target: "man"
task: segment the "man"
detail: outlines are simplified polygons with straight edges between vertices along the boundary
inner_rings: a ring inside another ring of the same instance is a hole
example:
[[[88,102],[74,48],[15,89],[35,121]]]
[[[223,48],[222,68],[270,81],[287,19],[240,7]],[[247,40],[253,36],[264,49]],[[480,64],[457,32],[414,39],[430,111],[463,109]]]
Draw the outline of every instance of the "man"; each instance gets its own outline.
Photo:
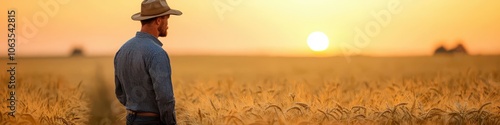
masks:
[[[115,78],[115,93],[118,99],[127,109],[127,125],[153,124],[155,125],[172,124],[176,124],[175,108],[175,102],[171,79],[171,69],[168,54],[160,47],[164,44],[158,40],[158,37],[167,37],[168,21],[170,15],[182,15],[182,11],[171,9],[165,0],[143,0],[140,13],[134,14],[131,18],[136,21],[141,21],[142,26],[141,31],[136,33],[136,36],[129,40],[119,49],[114,58]]]

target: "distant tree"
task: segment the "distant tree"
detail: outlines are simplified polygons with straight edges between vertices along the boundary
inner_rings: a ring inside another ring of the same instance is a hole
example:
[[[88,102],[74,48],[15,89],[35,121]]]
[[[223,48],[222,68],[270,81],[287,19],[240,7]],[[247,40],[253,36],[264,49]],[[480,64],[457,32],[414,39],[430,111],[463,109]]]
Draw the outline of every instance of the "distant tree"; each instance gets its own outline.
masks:
[[[452,52],[450,53],[457,54],[463,54],[467,55],[467,51],[464,46],[464,45],[460,43],[461,44],[459,44],[454,48],[450,50]]]
[[[447,49],[445,48],[443,48],[445,47],[441,45],[441,46],[437,48],[434,52],[434,55],[447,54],[449,53]]]
[[[75,47],[72,52],[71,55],[73,57],[80,56],[84,56],[84,54],[82,48],[78,47]]]
[[[436,50],[435,48],[434,55],[445,55],[460,54],[467,55],[468,53],[464,45],[462,44],[463,42],[462,40],[458,40],[457,42],[458,44],[455,48],[449,49],[450,50],[446,49],[443,45],[439,46]]]

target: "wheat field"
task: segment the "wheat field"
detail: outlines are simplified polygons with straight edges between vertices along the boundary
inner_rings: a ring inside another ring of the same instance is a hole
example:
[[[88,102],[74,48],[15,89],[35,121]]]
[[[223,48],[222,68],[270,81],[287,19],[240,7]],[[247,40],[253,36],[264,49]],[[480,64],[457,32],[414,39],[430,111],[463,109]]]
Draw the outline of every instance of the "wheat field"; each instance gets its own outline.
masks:
[[[229,124],[274,125],[289,124],[296,125],[319,124],[489,124],[500,124],[500,56],[456,56],[418,57],[351,57],[349,62],[343,57],[320,58],[284,57],[178,56],[171,57],[173,76],[173,83],[176,102],[177,122],[182,125],[187,124]],[[125,123],[125,109],[114,97],[113,57],[74,57],[72,58],[31,58],[19,59],[16,89],[16,118],[8,117],[7,85],[8,73],[0,73],[2,84],[0,88],[0,115],[0,124],[92,124],[101,125]],[[6,63],[3,59],[1,65]]]

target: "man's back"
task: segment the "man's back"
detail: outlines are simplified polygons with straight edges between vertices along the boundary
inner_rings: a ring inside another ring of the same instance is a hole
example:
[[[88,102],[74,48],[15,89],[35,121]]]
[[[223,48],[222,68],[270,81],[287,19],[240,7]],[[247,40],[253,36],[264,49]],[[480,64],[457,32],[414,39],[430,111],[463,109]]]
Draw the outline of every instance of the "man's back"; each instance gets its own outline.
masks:
[[[171,70],[168,56],[166,52],[161,48],[162,44],[157,38],[149,34],[141,32],[137,32],[136,36],[125,43],[116,54],[114,62],[115,68],[115,83],[116,87],[115,92],[118,99],[129,110],[137,112],[148,112],[160,114],[162,121],[172,123],[170,122],[175,122],[175,115],[174,108],[175,102],[172,89],[171,76]]]

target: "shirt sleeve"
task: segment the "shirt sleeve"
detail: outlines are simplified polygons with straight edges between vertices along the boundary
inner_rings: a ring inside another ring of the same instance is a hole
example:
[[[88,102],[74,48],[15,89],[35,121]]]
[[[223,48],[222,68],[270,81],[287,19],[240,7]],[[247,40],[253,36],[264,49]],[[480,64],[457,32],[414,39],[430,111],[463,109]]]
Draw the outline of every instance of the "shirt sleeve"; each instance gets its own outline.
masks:
[[[152,82],[156,97],[158,108],[160,112],[160,116],[163,123],[167,123],[169,125],[176,124],[175,107],[175,101],[172,84],[171,77],[171,69],[169,59],[166,52],[163,51],[155,54],[151,60],[149,70]]]
[[[117,75],[116,70],[115,72],[115,94],[117,98],[122,105],[126,106],[126,95],[123,90],[123,87]],[[116,61],[115,63],[115,70],[116,68]]]

